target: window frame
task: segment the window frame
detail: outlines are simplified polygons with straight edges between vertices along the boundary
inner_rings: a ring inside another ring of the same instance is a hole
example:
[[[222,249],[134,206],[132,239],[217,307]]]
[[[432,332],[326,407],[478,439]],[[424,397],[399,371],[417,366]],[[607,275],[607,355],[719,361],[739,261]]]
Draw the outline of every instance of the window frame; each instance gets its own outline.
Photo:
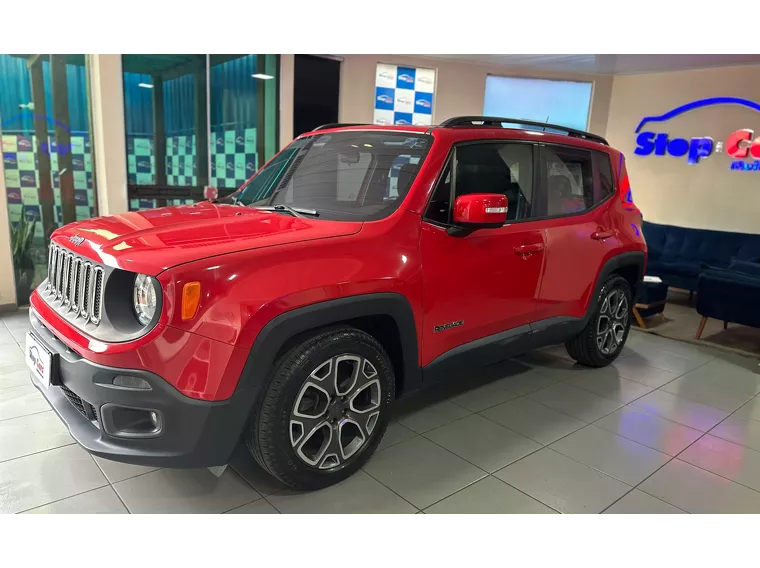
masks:
[[[448,155],[437,176],[431,192],[428,198],[422,220],[440,227],[447,228],[457,226],[451,222],[451,214],[454,205],[456,193],[456,155],[457,149],[464,146],[492,144],[504,145],[511,144],[527,145],[532,147],[532,163],[533,169],[531,182],[531,196],[535,199],[540,188],[537,184],[539,177],[539,143],[531,140],[519,140],[513,139],[475,139],[453,143]],[[429,213],[430,207],[439,185],[444,179],[444,174],[449,166],[451,166],[451,184],[448,222],[444,223],[430,218]],[[506,221],[503,226],[540,220],[540,217],[528,217],[528,218]]]
[[[545,148],[566,148],[571,150],[588,152],[590,159],[592,171],[592,182],[594,191],[601,190],[600,176],[596,158],[594,158],[594,154],[605,154],[612,166],[610,155],[606,152],[591,149],[576,145],[555,143],[539,143],[540,186],[539,191],[544,207],[548,202],[548,185],[547,164]],[[611,199],[616,193],[616,184],[614,178],[614,170],[610,169],[613,173],[613,191],[603,199],[596,203],[591,207],[578,211],[553,215],[547,215],[541,218],[541,220],[549,220],[584,215],[597,209]]]

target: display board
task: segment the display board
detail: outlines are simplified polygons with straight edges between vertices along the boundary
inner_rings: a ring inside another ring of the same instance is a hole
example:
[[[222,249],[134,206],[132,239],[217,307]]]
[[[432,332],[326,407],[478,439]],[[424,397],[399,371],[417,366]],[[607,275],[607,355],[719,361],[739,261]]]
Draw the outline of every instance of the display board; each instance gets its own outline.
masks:
[[[39,180],[36,136],[10,133],[3,133],[2,138],[2,146],[9,215],[11,222],[17,222],[23,211],[29,219],[38,219],[35,231],[36,236],[41,237],[43,233],[39,196]],[[90,141],[88,135],[72,133],[70,140],[72,159],[74,194],[77,219],[83,219],[94,216],[94,203]],[[58,169],[58,156],[55,137],[52,133],[49,137],[51,179],[55,198],[55,222],[60,225],[62,221],[62,217]]]
[[[432,69],[417,68],[378,63],[376,72],[374,112],[373,124],[390,125],[432,125],[434,96],[436,81],[436,71]]]

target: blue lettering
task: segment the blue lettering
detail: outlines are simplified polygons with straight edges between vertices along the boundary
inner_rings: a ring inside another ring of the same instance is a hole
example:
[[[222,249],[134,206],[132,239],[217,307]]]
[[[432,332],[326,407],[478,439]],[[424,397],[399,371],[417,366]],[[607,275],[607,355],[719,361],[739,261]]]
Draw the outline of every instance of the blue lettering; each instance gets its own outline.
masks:
[[[701,158],[711,155],[713,148],[713,139],[706,137],[704,138],[692,138],[689,147],[688,164],[697,164]]]
[[[689,150],[689,144],[687,140],[678,138],[671,140],[668,144],[667,149],[668,153],[672,156],[680,157],[685,155]]]
[[[645,156],[649,155],[653,152],[654,148],[653,140],[656,134],[652,132],[643,132],[638,135],[636,141],[637,147],[633,152],[638,155]]]
[[[665,155],[666,153],[668,141],[668,135],[663,133],[656,135],[654,146],[655,144],[655,154],[661,156]]]

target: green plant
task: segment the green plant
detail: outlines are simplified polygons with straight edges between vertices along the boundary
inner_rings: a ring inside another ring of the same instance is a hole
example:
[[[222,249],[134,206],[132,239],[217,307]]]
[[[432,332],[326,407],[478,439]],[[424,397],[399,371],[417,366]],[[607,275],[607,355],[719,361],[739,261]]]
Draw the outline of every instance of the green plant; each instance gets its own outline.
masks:
[[[32,252],[33,240],[37,221],[36,218],[30,221],[25,215],[22,215],[16,226],[12,228],[11,237],[11,243],[16,283],[17,300],[19,305],[27,303],[32,289],[35,271],[35,267]]]

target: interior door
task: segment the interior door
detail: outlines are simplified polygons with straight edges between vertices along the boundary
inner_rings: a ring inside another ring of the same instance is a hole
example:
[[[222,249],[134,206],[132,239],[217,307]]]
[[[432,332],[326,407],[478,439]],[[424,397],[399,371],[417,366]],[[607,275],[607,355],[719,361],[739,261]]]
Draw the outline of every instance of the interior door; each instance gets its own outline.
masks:
[[[611,255],[616,244],[605,201],[614,191],[608,155],[584,149],[547,145],[541,147],[541,162],[540,193],[545,199],[549,218],[544,223],[546,234],[546,266],[538,300],[536,316],[538,320],[556,317],[583,317],[595,284],[596,277],[605,260]]]
[[[339,106],[340,70],[341,62],[335,59],[310,55],[301,55],[295,55],[294,72],[293,136],[296,137],[321,125],[338,122]]]
[[[534,171],[534,146],[530,144],[495,142],[462,145],[455,149],[436,189],[422,225],[420,245],[424,285],[423,365],[443,355],[477,350],[492,343],[497,347],[509,344],[516,347],[523,338],[527,341],[528,324],[533,320],[541,281],[545,242],[542,221],[531,221]],[[457,196],[469,193],[500,193],[508,195],[508,223],[497,229],[480,229],[466,236],[453,236],[448,233],[451,205]]]

